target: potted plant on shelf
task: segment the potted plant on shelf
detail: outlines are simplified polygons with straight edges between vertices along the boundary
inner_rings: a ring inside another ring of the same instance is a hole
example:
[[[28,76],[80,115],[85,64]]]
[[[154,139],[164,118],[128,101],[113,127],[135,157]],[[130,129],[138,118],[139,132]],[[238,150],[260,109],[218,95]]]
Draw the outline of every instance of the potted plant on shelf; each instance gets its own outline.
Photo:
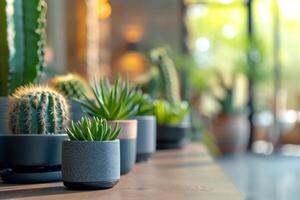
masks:
[[[5,124],[5,114],[7,111],[8,95],[13,93],[16,88],[23,85],[36,82],[38,77],[44,67],[44,49],[46,42],[46,2],[43,0],[29,1],[22,0],[18,1],[0,1],[0,134],[10,133]]]
[[[156,118],[153,114],[154,104],[153,105],[153,101],[147,94],[143,94],[140,90],[136,93],[137,99],[136,97],[137,101],[136,103],[139,107],[135,118],[138,122],[137,143],[137,154],[136,161],[138,162],[147,161],[156,150]]]
[[[59,91],[67,97],[70,101],[71,109],[70,107],[71,119],[74,121],[78,121],[82,118],[84,114],[80,105],[75,101],[72,99],[83,99],[85,95],[86,97],[88,94],[88,85],[84,79],[78,75],[74,74],[69,74],[65,75],[62,75],[53,77],[50,81],[51,86],[55,88],[55,89]]]
[[[188,108],[188,104],[185,102],[175,103],[171,104],[164,100],[156,100],[154,103],[154,115],[156,116],[158,125],[157,130],[157,149],[165,149],[180,148],[184,147],[187,141],[189,128],[189,124],[183,120],[188,113],[189,109]]]
[[[136,159],[136,148],[137,126],[137,120],[132,119],[136,114],[138,109],[138,105],[136,105],[136,88],[129,88],[127,79],[124,81],[120,80],[119,75],[116,79],[114,86],[110,84],[108,79],[103,79],[98,82],[91,88],[94,98],[93,100],[86,96],[85,96],[83,100],[77,99],[76,101],[80,103],[87,113],[91,116],[107,119],[110,126],[114,126],[117,122],[121,128],[121,131],[119,135],[120,143],[121,169],[121,173],[122,175],[127,173],[131,170],[135,163]]]
[[[245,110],[241,108],[238,108],[235,104],[235,95],[237,78],[237,74],[235,73],[232,75],[231,84],[227,84],[223,76],[219,73],[217,73],[220,88],[223,90],[223,96],[218,96],[212,93],[210,94],[216,101],[219,105],[221,109],[219,113],[214,117],[213,122],[213,132],[216,143],[219,149],[222,154],[230,153],[234,153],[238,152],[245,151],[248,143],[249,137],[249,124]]]
[[[6,169],[1,174],[2,180],[7,183],[19,183],[42,182],[56,181],[61,180],[61,149],[62,141],[67,139],[67,135],[63,134],[68,122],[69,111],[66,99],[59,93],[49,88],[42,86],[31,86],[19,87],[9,99],[8,124],[13,134],[6,134],[0,135],[0,165]]]
[[[120,144],[117,138],[121,128],[117,125],[110,127],[105,119],[93,117],[91,120],[87,117],[83,117],[78,123],[71,123],[70,127],[66,129],[68,135],[70,140],[63,142],[62,153],[62,176],[64,185],[68,188],[81,190],[86,189],[103,189],[110,188],[117,184],[120,177]]]

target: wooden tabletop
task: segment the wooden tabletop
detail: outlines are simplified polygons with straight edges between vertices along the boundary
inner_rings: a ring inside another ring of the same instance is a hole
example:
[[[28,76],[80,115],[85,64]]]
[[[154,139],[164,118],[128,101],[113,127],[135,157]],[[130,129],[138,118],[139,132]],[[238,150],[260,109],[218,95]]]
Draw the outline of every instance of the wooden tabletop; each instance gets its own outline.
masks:
[[[213,160],[201,144],[193,144],[182,150],[178,150],[158,151],[149,162],[136,165],[133,170],[128,175],[122,176],[119,183],[113,188],[108,190],[88,191],[71,191],[66,189],[61,182],[55,183],[40,184],[20,185],[10,185],[0,183],[0,199],[51,199],[55,200],[62,199],[66,200],[71,199],[101,199],[118,200],[122,199],[137,200],[151,199],[160,200],[177,200],[181,199],[188,200],[192,199],[199,200],[241,200],[244,198],[231,182],[228,177]]]

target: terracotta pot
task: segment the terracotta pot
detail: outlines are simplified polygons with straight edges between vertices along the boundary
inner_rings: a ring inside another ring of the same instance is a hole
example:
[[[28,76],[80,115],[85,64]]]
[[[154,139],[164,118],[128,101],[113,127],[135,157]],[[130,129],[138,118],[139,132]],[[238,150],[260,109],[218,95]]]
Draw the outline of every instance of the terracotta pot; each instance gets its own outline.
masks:
[[[113,120],[115,121],[110,121],[108,122],[110,126],[114,127],[117,122],[121,128],[121,131],[118,138],[120,141],[120,147],[121,171],[121,175],[128,174],[126,173],[130,172],[134,165],[136,160],[136,154],[137,124],[137,120]]]
[[[216,144],[219,148],[222,154],[242,152],[246,150],[249,138],[249,123],[246,115],[239,114],[229,115],[225,114],[221,114],[217,116],[216,116],[214,120],[213,121],[213,133],[215,137],[216,143]]]

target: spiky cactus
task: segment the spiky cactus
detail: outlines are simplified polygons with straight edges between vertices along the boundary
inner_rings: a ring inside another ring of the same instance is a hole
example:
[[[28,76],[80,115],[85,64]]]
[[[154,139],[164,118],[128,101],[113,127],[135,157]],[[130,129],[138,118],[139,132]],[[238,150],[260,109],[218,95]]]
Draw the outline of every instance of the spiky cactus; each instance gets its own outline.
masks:
[[[11,1],[1,0],[0,7],[0,76],[0,96],[11,94],[19,86],[30,83],[36,82],[39,75],[44,67],[44,49],[46,41],[46,4],[45,0],[9,0]]]
[[[171,103],[179,102],[181,101],[180,94],[180,85],[177,72],[173,62],[171,58],[169,56],[165,48],[161,47],[151,50],[150,55],[152,63],[155,65],[159,68],[163,84],[164,91],[163,94],[164,94],[167,101]]]
[[[41,86],[33,86],[31,85],[18,88],[13,94],[10,98],[9,105],[8,120],[9,126],[13,134],[56,134],[63,133],[68,123],[69,114],[69,110],[68,106],[67,101],[61,94],[54,90],[47,87]]]
[[[84,79],[79,76],[75,74],[67,74],[69,75],[57,76],[51,79],[51,85],[56,89],[63,93],[66,97],[70,99],[72,98],[79,99],[83,99],[85,95],[87,95],[88,88],[87,84]]]

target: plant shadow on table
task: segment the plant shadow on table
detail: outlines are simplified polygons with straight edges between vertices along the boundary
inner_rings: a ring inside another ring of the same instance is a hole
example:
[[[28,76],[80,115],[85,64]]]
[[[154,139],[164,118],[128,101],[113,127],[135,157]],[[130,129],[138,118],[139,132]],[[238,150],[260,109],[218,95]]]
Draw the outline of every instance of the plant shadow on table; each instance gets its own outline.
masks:
[[[31,188],[23,188],[27,186],[25,185],[3,185],[3,187],[0,183],[0,199],[12,199],[30,197],[38,197],[46,196],[64,194],[68,194],[72,193],[83,192],[84,191],[77,191],[67,190],[64,186],[60,186],[54,185],[56,186],[50,186]]]

